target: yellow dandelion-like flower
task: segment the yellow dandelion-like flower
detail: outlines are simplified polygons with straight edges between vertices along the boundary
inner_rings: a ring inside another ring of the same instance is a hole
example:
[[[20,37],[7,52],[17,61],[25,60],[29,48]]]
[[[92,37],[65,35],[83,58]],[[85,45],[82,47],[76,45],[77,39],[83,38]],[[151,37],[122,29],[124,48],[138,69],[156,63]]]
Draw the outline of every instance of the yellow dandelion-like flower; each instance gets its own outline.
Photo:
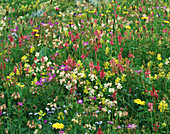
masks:
[[[169,24],[170,22],[168,21],[163,21],[164,23]]]
[[[131,27],[129,26],[124,27],[127,29],[131,29]]]
[[[53,128],[58,129],[63,129],[64,128],[64,124],[60,123],[56,123],[52,125]]]

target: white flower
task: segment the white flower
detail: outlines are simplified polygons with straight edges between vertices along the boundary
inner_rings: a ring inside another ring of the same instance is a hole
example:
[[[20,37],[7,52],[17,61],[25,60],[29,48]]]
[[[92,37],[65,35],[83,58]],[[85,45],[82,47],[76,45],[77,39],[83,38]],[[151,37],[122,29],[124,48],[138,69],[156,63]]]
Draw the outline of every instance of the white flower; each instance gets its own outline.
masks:
[[[119,82],[117,85],[117,89],[121,89],[122,87],[122,86]]]
[[[108,84],[105,83],[104,86],[107,90],[108,87]]]
[[[64,32],[65,31],[69,30],[67,28],[63,28]]]
[[[63,77],[65,73],[65,72],[64,71],[60,72],[60,75],[58,76]]]
[[[92,89],[89,93],[91,94],[89,95],[94,95],[94,91],[96,90]]]
[[[114,93],[115,89],[113,88],[109,88],[109,91],[110,93]]]
[[[99,94],[97,96],[99,99],[101,95]]]
[[[48,58],[46,55],[44,58],[45,62],[49,59]]]
[[[47,67],[50,67],[48,66],[53,63],[50,62],[51,61],[47,62]]]
[[[56,73],[54,72],[56,71],[52,70],[52,74]]]
[[[38,57],[39,57],[39,52],[36,52],[35,56]]]
[[[70,73],[68,73],[67,72],[66,77],[70,77]]]
[[[166,61],[165,64],[168,65],[169,61]]]

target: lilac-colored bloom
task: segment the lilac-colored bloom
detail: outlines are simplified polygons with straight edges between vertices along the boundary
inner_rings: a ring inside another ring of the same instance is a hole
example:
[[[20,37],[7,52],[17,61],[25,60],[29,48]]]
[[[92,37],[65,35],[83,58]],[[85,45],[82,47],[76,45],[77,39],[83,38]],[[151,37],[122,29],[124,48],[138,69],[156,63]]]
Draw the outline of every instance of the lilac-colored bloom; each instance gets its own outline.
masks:
[[[59,132],[59,134],[63,134],[65,132],[62,130],[57,132]]]
[[[116,128],[121,129],[121,127],[119,126]]]
[[[66,65],[63,70],[66,71],[70,70],[72,68],[70,66]]]
[[[11,61],[9,59],[5,58],[5,60],[6,62]]]
[[[64,65],[60,65],[62,66],[59,66],[60,70],[64,70],[65,66]]]
[[[108,110],[108,113],[111,113],[111,110]]]
[[[137,127],[137,125],[133,124],[128,124],[128,126],[126,127],[133,129]]]
[[[113,121],[107,121],[108,124],[113,124]]]
[[[88,42],[84,42],[83,45],[84,46],[88,45]]]
[[[102,106],[97,107],[100,109],[102,109]]]
[[[18,105],[23,106],[23,103],[19,102],[18,101]]]
[[[78,100],[77,104],[83,104],[84,101],[82,100]]]
[[[136,70],[135,72],[139,73],[143,71],[142,69],[140,70]]]

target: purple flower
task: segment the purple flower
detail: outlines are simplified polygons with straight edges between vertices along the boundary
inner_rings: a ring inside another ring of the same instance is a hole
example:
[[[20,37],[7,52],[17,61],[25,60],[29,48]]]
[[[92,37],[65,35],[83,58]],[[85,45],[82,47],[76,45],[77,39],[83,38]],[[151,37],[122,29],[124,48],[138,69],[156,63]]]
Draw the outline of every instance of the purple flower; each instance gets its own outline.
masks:
[[[23,103],[19,102],[18,101],[18,105],[23,106]]]
[[[95,95],[93,99],[96,100],[97,98],[96,99]]]
[[[102,106],[97,107],[100,109],[102,109]]]
[[[133,129],[137,127],[137,125],[133,124],[128,124],[128,126],[126,127]]]
[[[107,121],[108,124],[113,124],[113,121]]]
[[[54,23],[57,25],[60,23],[56,22]]]
[[[49,76],[48,81],[49,83],[53,78],[53,76]]]
[[[44,120],[45,125],[47,122],[47,120]]]
[[[88,42],[84,42],[83,45],[84,46],[88,45]]]
[[[64,70],[65,66],[64,65],[60,65],[62,66],[59,66],[60,70]]]
[[[0,111],[0,115],[2,115],[2,111]]]
[[[140,70],[136,70],[135,72],[139,73],[143,71],[142,69]]]
[[[121,127],[119,126],[116,128],[121,129]]]
[[[9,59],[5,58],[5,60],[6,62],[11,61]]]
[[[77,104],[83,104],[84,101],[82,100],[78,100]]]
[[[59,54],[60,53],[55,53],[55,56],[58,56]]]
[[[66,71],[70,70],[72,68],[70,66],[66,65],[63,70]]]
[[[63,134],[65,132],[62,130],[57,132],[59,132],[59,134]]]

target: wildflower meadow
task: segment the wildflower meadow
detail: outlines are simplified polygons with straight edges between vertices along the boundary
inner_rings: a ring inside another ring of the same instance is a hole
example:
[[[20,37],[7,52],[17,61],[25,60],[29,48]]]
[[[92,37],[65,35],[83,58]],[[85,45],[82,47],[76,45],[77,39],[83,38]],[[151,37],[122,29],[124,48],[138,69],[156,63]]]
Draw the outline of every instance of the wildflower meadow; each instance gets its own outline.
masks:
[[[170,134],[169,106],[170,80],[170,1],[165,0],[80,0],[0,0],[0,133],[3,134],[152,134]]]

